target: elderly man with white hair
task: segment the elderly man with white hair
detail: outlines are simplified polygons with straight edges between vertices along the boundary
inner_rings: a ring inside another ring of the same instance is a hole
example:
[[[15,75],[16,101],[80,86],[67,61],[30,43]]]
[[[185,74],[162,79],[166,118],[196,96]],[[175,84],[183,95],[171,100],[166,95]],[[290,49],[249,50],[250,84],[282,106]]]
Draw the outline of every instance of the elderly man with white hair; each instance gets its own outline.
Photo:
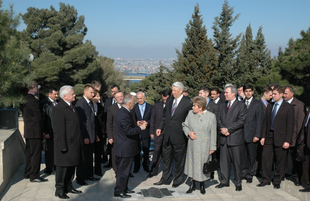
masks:
[[[54,163],[56,167],[56,180],[55,178],[56,186],[55,184],[56,189],[55,196],[56,196],[62,199],[70,199],[65,193],[69,193],[78,194],[83,192],[73,188],[72,182],[74,175],[75,171],[75,167],[79,165],[83,162],[83,139],[80,130],[79,118],[77,113],[72,103],[75,99],[75,94],[72,86],[66,85],[59,90],[61,99],[57,105],[53,109],[53,117],[52,121],[54,132]]]
[[[172,187],[178,187],[183,182],[184,172],[184,167],[186,155],[187,144],[187,140],[185,136],[182,128],[182,124],[185,120],[186,117],[192,106],[190,98],[186,97],[182,94],[184,89],[184,85],[180,82],[175,82],[172,86],[172,93],[173,97],[169,97],[167,100],[165,109],[160,126],[156,131],[156,135],[159,136],[164,129],[165,131],[163,142],[163,146],[162,150],[163,158],[163,172],[162,177],[159,182],[153,184],[156,185],[164,185],[162,184],[170,185],[172,178],[172,169],[173,161],[175,161],[174,179]]]

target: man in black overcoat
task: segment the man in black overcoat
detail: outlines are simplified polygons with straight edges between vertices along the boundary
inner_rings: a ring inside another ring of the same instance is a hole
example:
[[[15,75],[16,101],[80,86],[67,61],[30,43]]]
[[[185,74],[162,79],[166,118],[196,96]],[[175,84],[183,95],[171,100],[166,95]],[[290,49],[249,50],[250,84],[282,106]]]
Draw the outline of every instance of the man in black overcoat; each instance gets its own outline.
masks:
[[[191,110],[192,106],[190,98],[183,96],[183,92],[184,86],[181,82],[175,82],[172,86],[172,92],[173,98],[171,97],[168,98],[165,110],[163,114],[161,123],[156,132],[157,136],[161,135],[161,133],[165,128],[165,132],[163,142],[163,148],[162,152],[163,156],[163,172],[162,177],[159,182],[153,184],[156,185],[170,184],[172,179],[172,169],[173,161],[175,161],[175,170],[174,179],[172,187],[177,187],[182,184],[184,175],[184,168],[186,155],[187,145],[187,139],[184,133],[182,128],[182,124],[185,120],[189,111]]]
[[[79,118],[75,108],[72,103],[75,99],[75,95],[72,87],[67,85],[62,87],[59,92],[61,99],[57,105],[53,109],[53,119],[52,119],[54,134],[54,163],[56,167],[56,180],[55,178],[56,186],[55,184],[56,190],[55,195],[62,199],[66,199],[70,198],[65,193],[71,193],[78,194],[82,192],[73,188],[72,181],[74,177],[75,167],[79,165],[83,162],[83,140],[82,136],[80,132],[79,123]]]
[[[32,82],[28,87],[28,94],[24,98],[24,105],[22,105],[23,118],[24,122],[24,137],[26,140],[26,147],[25,151],[26,155],[26,164],[25,169],[24,178],[30,178],[30,182],[42,182],[47,181],[47,179],[41,178],[40,175],[41,153],[42,151],[43,127],[43,122],[41,113],[40,109],[40,105],[39,101],[35,97],[38,91],[38,85],[36,82]]]
[[[118,164],[116,178],[116,185],[114,189],[114,196],[117,197],[127,198],[132,197],[126,193],[135,193],[128,189],[128,182],[130,171],[132,161],[133,157],[137,155],[139,151],[139,135],[143,129],[144,131],[148,123],[145,121],[141,122],[138,128],[136,125],[136,121],[133,118],[132,113],[129,111],[133,109],[135,102],[134,97],[130,95],[126,95],[123,101],[123,106],[117,112],[115,122],[116,120],[116,139],[117,137],[116,146],[116,155],[118,158]]]

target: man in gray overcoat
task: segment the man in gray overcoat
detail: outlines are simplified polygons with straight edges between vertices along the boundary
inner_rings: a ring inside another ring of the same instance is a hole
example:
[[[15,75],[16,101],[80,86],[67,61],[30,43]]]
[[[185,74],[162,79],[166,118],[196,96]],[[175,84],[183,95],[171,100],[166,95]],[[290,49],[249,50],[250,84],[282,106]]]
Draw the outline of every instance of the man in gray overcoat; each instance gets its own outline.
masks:
[[[52,121],[54,130],[54,163],[56,167],[56,189],[55,196],[56,196],[62,199],[66,199],[70,198],[65,193],[71,193],[78,194],[83,192],[73,188],[72,183],[74,176],[75,171],[75,167],[79,165],[83,162],[83,141],[82,136],[80,132],[79,120],[78,115],[72,103],[75,99],[75,95],[72,87],[67,85],[62,87],[59,92],[61,99],[57,105],[53,109],[53,117]]]

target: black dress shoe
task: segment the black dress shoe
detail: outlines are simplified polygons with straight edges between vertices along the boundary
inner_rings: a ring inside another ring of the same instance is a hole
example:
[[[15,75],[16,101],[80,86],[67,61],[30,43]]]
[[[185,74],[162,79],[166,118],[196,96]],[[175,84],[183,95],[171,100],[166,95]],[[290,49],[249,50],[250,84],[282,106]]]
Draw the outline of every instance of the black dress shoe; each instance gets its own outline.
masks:
[[[310,188],[303,188],[305,189],[300,189],[299,192],[310,192]]]
[[[214,178],[214,172],[211,172],[210,175],[210,180],[213,180]]]
[[[61,199],[69,199],[69,197],[64,193],[58,193],[60,194],[55,194],[55,196]]]
[[[115,197],[128,198],[132,196],[125,193],[121,193],[119,194],[114,194],[114,198]]]
[[[238,191],[242,191],[242,186],[236,186],[236,189],[234,190]]]
[[[154,183],[154,185],[169,185],[171,183],[165,182],[164,182],[160,180],[159,182]]]
[[[82,186],[85,185],[89,185],[83,180],[76,180],[76,183]]]
[[[133,173],[138,173],[140,171],[138,170],[134,170]]]
[[[301,182],[299,180],[295,180],[293,181],[295,186],[301,186]]]
[[[53,171],[51,170],[46,170],[45,168],[44,173],[49,175],[53,174]]]
[[[135,191],[127,189],[126,188],[125,193],[131,194],[136,192]]]
[[[154,175],[150,173],[149,173],[147,177],[150,178],[152,178]]]
[[[267,185],[270,185],[270,183],[266,183],[262,182],[258,184],[257,187],[263,187]]]
[[[129,175],[130,178],[133,178],[134,176],[131,172]]]
[[[218,188],[229,187],[229,184],[224,184],[220,183],[219,185],[215,186],[215,188]]]
[[[107,168],[111,168],[113,166],[111,165],[113,164],[109,163],[106,165],[102,167]]]
[[[101,180],[99,178],[91,177],[89,177],[88,180],[95,181]]]
[[[104,175],[101,173],[95,173],[95,175],[103,177],[102,176]]]
[[[75,189],[70,189],[72,190],[68,190],[66,193],[80,194],[82,193],[82,191]]]
[[[177,184],[173,183],[172,186],[174,188],[176,188],[181,185],[179,184]]]
[[[30,179],[30,182],[45,182],[49,180],[47,179],[45,179],[40,177],[35,179]]]
[[[246,180],[248,181],[245,183],[252,183],[253,179],[251,178],[247,178]]]
[[[274,184],[274,189],[280,189],[280,184]]]

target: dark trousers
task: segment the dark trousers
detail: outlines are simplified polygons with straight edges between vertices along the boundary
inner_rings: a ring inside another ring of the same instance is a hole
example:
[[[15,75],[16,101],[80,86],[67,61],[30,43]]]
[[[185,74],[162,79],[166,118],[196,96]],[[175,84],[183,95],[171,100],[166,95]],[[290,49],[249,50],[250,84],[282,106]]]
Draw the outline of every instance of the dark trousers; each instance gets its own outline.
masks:
[[[72,183],[74,176],[75,170],[75,166],[65,167],[58,166],[56,167],[55,184],[56,190],[55,194],[66,193],[71,190],[73,189]]]
[[[26,157],[26,163],[24,177],[27,178],[29,177],[32,180],[40,177],[40,166],[41,162],[42,144],[42,138],[26,138],[26,147],[25,151]]]
[[[172,182],[176,185],[178,185],[182,183],[184,175],[184,168],[186,155],[187,145],[185,144],[173,144],[169,141],[167,142],[163,142],[162,157],[163,155],[163,172],[162,176],[161,181],[166,182],[170,182],[171,180],[173,161],[175,161],[174,182]]]
[[[89,143],[91,144],[83,144],[84,160],[84,161],[81,165],[77,166],[77,170],[76,174],[77,178],[76,179],[80,181],[83,181],[93,176],[93,144]]]
[[[140,139],[139,148],[139,154],[135,156],[134,161],[135,163],[134,167],[134,171],[139,171],[141,163],[140,164],[141,159],[140,155],[141,149],[141,145],[142,143],[143,157],[143,166],[144,170],[149,170],[150,163],[149,156],[150,138],[150,137],[146,138],[142,138]]]
[[[154,139],[154,148],[152,160],[150,172],[151,175],[157,175],[161,160],[162,156],[162,136],[160,139],[159,137]]]
[[[53,171],[54,167],[54,141],[51,139],[46,139],[46,142],[47,150],[45,150],[45,158],[46,170],[49,171]]]
[[[257,150],[256,165],[256,175],[261,175],[262,158],[262,153],[263,147],[260,143],[258,143]]]
[[[265,139],[265,143],[263,147],[262,158],[262,178],[264,183],[270,183],[271,181],[271,176],[273,161],[275,159],[274,180],[274,184],[280,184],[283,177],[284,177],[285,173],[287,158],[287,149],[282,148],[282,146],[274,146],[273,142],[273,138],[268,137]]]
[[[305,147],[305,171],[306,169],[305,173],[306,183],[308,188],[310,188],[310,147],[309,149],[306,145]]]
[[[114,189],[114,194],[126,193],[125,192],[125,190],[128,189],[128,183],[129,177],[132,161],[132,157],[118,157],[118,164],[116,178],[116,185]]]
[[[258,143],[251,142],[249,143],[245,142],[244,158],[243,158],[242,175],[243,178],[253,178],[256,172],[256,156]]]
[[[241,186],[242,182],[242,169],[243,157],[244,145],[236,146],[228,146],[226,142],[225,144],[220,146],[220,157],[221,177],[221,183],[225,184],[229,184],[231,169],[231,162],[233,163],[234,167],[236,182],[236,186]]]
[[[302,162],[300,162],[296,160],[297,156],[297,146],[293,147],[291,147],[289,148],[289,152],[291,156],[293,165],[292,170],[292,175],[293,179],[300,181],[301,181],[301,179],[303,172],[303,166]]]
[[[116,151],[116,144],[115,142],[110,146],[112,146],[111,149],[111,155],[110,155],[112,159],[112,167],[115,173],[117,172],[118,160],[118,158],[115,153]]]
[[[103,143],[100,138],[100,141],[98,142],[94,142],[94,147],[95,163],[95,174],[100,175],[102,174],[101,163],[101,158],[103,147]]]

